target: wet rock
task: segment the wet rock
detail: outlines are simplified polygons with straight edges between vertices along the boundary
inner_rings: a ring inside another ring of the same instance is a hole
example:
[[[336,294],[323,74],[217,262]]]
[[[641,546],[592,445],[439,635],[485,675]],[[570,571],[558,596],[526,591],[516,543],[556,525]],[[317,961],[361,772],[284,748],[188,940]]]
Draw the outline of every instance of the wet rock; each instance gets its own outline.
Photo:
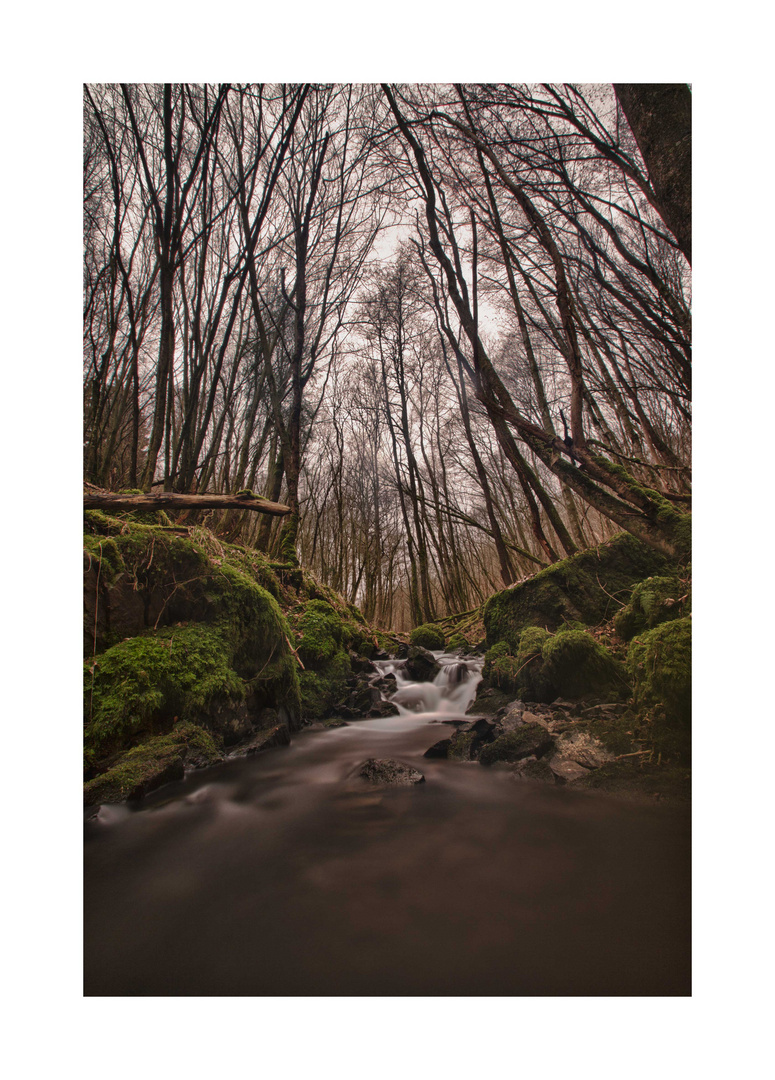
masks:
[[[498,688],[493,686],[486,680],[482,680],[478,686],[475,698],[468,711],[478,714],[494,715],[512,703],[514,697],[506,694]]]
[[[399,710],[393,703],[383,700],[379,700],[374,704],[366,715],[371,719],[387,717],[399,715]]]
[[[517,763],[512,774],[515,779],[519,780],[539,782],[552,784],[556,784],[556,777],[548,763],[544,760],[538,760],[532,756]]]
[[[447,738],[438,741],[425,752],[423,756],[427,758],[437,758],[446,759],[448,756],[449,749],[452,742],[452,738]]]
[[[490,743],[483,747],[479,758],[481,765],[491,765],[498,761],[515,762],[530,756],[540,758],[554,747],[554,737],[540,724],[525,724],[498,736]]]
[[[571,759],[558,755],[547,760],[548,765],[555,777],[555,781],[560,784],[564,784],[573,783],[589,775],[590,771]]]
[[[212,703],[205,722],[208,730],[222,739],[224,746],[229,747],[241,742],[251,736],[257,725],[257,718],[252,712],[248,701],[221,700]]]
[[[346,719],[356,719],[366,716],[376,706],[381,703],[381,695],[379,690],[367,684],[359,683],[356,689],[346,698],[341,701],[334,707],[333,712],[336,716]]]
[[[289,745],[291,740],[287,725],[281,723],[271,728],[259,731],[251,738],[229,754],[229,758],[240,758],[250,756],[275,746]]]
[[[575,732],[567,732],[560,735],[556,742],[556,751],[558,756],[573,761],[587,769],[597,768],[614,760],[615,756],[603,746],[600,740],[585,732],[579,731]]]
[[[358,776],[373,784],[393,786],[411,786],[425,781],[424,775],[416,769],[402,762],[392,759],[380,759],[372,758],[363,763],[358,772]]]
[[[88,806],[138,800],[166,783],[183,779],[185,771],[184,762],[184,748],[180,746],[167,746],[160,750],[153,750],[149,747],[141,746],[123,756],[117,765],[87,783],[84,787],[84,804]]]
[[[449,676],[449,681],[451,685],[457,685],[468,680],[470,673],[466,664],[464,663],[460,663],[452,666]]]
[[[395,656],[399,659],[408,659],[410,647],[408,643],[400,643]]]
[[[370,684],[384,694],[391,694],[395,692],[397,688],[397,683],[396,676],[392,673],[390,673],[373,680]]]
[[[406,666],[407,674],[412,681],[419,682],[432,682],[442,667],[429,651],[419,646],[410,646]]]
[[[357,674],[375,674],[378,670],[370,659],[359,656],[351,650],[349,654],[352,670]]]

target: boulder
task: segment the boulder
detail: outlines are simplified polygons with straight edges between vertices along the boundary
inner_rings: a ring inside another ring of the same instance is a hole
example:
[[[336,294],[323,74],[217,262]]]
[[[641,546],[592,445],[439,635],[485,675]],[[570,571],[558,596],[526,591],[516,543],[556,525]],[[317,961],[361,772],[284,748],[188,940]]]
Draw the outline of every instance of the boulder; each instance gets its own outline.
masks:
[[[614,760],[615,756],[603,746],[599,739],[585,732],[577,731],[573,732],[565,732],[558,737],[555,746],[557,756],[573,761],[587,769],[597,768]]]
[[[425,752],[423,756],[427,758],[438,758],[447,759],[450,746],[452,742],[452,738],[447,738],[438,741]]]
[[[397,683],[396,676],[392,673],[390,673],[373,680],[370,685],[377,689],[384,694],[391,694],[395,692],[397,688]]]
[[[352,670],[357,674],[375,674],[377,669],[371,660],[365,657],[359,656],[351,650],[349,653]]]
[[[378,718],[389,717],[399,715],[399,709],[391,702],[383,700],[376,701],[367,714],[367,718],[373,719]]]
[[[409,677],[416,682],[432,682],[441,669],[440,664],[427,649],[414,645],[409,648],[406,670]]]
[[[530,756],[539,758],[552,749],[554,742],[552,735],[540,724],[525,724],[500,735],[482,749],[479,758],[481,765],[491,765],[498,761],[515,762]]]
[[[277,746],[289,745],[291,740],[289,729],[286,724],[280,723],[272,727],[259,731],[248,740],[229,754],[230,758],[237,758],[251,756],[264,750]]]
[[[479,718],[459,728],[452,737],[447,756],[452,759],[461,760],[474,760],[478,758],[483,748],[494,739],[497,729],[494,722],[485,718]]]
[[[358,776],[375,785],[400,786],[411,786],[425,781],[424,775],[416,769],[402,762],[392,759],[381,759],[371,758],[362,764],[358,771]]]
[[[518,762],[512,771],[513,778],[518,780],[533,781],[554,784],[556,783],[556,776],[545,759],[539,760],[531,756]]]

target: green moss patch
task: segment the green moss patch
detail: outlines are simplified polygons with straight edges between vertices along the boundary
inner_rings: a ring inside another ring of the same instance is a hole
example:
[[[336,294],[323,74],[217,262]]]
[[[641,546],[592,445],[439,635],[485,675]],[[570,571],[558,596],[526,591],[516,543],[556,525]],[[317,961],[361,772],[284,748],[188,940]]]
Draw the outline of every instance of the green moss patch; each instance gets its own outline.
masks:
[[[410,644],[418,646],[430,650],[441,650],[445,648],[446,640],[444,633],[439,626],[433,623],[427,623],[419,626],[412,630],[410,636]]]
[[[471,651],[471,644],[462,634],[456,633],[451,636],[446,646],[447,650],[451,652],[460,651],[464,653],[467,653]]]
[[[217,699],[245,697],[245,686],[229,664],[229,650],[223,633],[218,629],[196,624],[127,639],[103,653],[93,665],[87,665],[84,679],[86,728],[84,735],[87,760],[93,760],[126,743],[127,739],[142,731],[151,731],[171,722],[178,715],[200,715]]]
[[[168,735],[154,737],[124,753],[112,767],[85,785],[84,794],[86,805],[120,802],[125,799],[137,798],[162,784],[182,777],[186,761],[198,766],[217,762],[221,757],[220,749],[211,735],[202,728],[189,723],[178,723]]]
[[[625,641],[629,641],[636,635],[663,623],[686,615],[689,609],[688,585],[680,580],[677,575],[651,577],[637,584],[633,589],[629,602],[615,617],[614,624],[617,634]]]
[[[636,638],[631,643],[627,663],[634,685],[635,708],[642,714],[647,715],[653,730],[653,742],[661,751],[681,757],[688,756],[690,749],[691,711],[691,616],[658,625]]]
[[[551,631],[570,623],[595,625],[611,617],[622,603],[626,601],[634,584],[649,576],[665,572],[672,565],[668,559],[627,533],[623,533],[602,544],[558,562],[513,588],[494,594],[486,603],[483,614],[488,646],[504,640],[516,651],[521,633],[528,626],[539,626]]]
[[[627,686],[625,671],[610,655],[604,646],[583,630],[568,630],[559,632],[544,643],[542,650],[543,663],[540,674],[540,678],[553,695],[574,700],[586,694],[610,691],[615,694]]]

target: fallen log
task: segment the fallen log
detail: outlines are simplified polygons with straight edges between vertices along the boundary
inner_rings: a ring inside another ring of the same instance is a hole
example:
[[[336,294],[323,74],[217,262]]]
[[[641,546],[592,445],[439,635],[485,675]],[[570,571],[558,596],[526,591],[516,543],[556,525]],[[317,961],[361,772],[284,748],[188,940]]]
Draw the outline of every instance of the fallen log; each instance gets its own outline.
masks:
[[[168,492],[137,494],[132,495],[84,491],[84,510],[126,511],[139,510],[158,510],[239,509],[277,516],[284,516],[292,513],[289,506],[269,501],[253,494],[240,493],[235,495],[215,494],[181,494]]]

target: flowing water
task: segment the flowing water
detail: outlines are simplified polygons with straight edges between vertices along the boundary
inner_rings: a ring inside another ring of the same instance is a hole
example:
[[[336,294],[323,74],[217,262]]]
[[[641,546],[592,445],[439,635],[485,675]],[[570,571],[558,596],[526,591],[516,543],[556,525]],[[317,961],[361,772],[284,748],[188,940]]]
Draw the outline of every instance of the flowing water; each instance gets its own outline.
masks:
[[[295,735],[291,745],[200,771],[147,797],[137,808],[103,807],[85,829],[85,991],[87,995],[670,995],[690,993],[690,860],[688,811],[515,780],[508,772],[469,763],[423,758],[424,750],[452,733],[474,696],[482,662],[441,655],[442,669],[434,684],[408,682],[401,661],[382,661],[380,674],[395,673],[400,715]],[[427,781],[409,788],[372,788],[354,774],[369,757],[395,757],[423,771]]]

